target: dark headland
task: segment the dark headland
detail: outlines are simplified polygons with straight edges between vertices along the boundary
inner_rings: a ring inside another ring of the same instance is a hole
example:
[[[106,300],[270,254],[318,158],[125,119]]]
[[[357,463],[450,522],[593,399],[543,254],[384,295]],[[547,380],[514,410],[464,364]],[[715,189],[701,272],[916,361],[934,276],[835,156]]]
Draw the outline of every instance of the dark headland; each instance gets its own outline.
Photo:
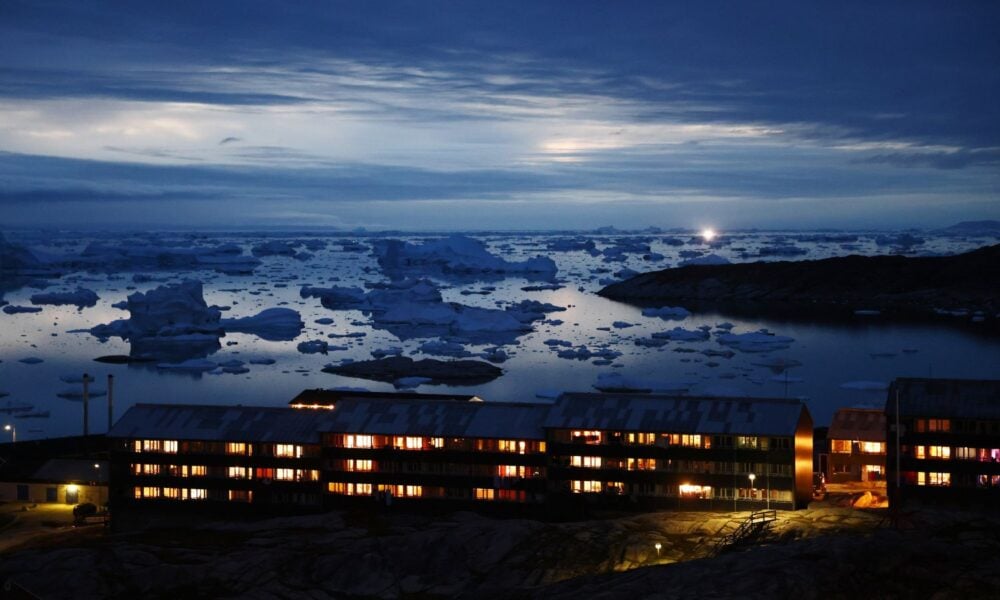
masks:
[[[883,314],[916,317],[943,313],[969,314],[994,322],[1000,309],[1000,247],[999,243],[959,255],[934,257],[876,256],[847,256],[816,260],[747,263],[723,265],[695,265],[646,273],[608,286],[599,292],[601,296],[635,304],[678,303],[690,308],[713,308],[733,312],[764,312],[773,311],[822,313],[832,316],[851,314],[855,311],[879,311]]]

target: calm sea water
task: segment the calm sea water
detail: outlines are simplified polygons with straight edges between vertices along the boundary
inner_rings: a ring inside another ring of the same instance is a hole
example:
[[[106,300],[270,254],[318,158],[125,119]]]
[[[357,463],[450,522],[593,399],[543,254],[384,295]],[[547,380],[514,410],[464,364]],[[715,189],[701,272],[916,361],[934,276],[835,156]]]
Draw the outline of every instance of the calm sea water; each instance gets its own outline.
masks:
[[[825,241],[794,233],[745,233],[728,237],[724,244],[710,248],[686,235],[669,236],[687,242],[681,246],[665,244],[663,235],[589,235],[599,250],[623,241],[644,243],[663,258],[644,259],[644,252],[627,252],[624,261],[613,261],[581,251],[551,252],[545,246],[559,235],[531,234],[480,236],[493,252],[513,261],[540,254],[551,256],[559,266],[559,290],[522,291],[530,283],[523,278],[483,281],[443,281],[445,300],[489,308],[530,298],[568,309],[548,315],[562,324],[536,322],[535,329],[504,348],[512,357],[501,366],[506,373],[494,382],[471,387],[419,386],[422,392],[472,392],[487,400],[538,401],[541,390],[589,391],[600,373],[621,372],[625,377],[685,384],[691,393],[804,398],[818,425],[828,423],[836,407],[860,405],[881,406],[886,392],[846,389],[841,384],[858,381],[887,382],[897,376],[1000,377],[1000,340],[971,326],[945,323],[893,324],[869,316],[838,324],[698,313],[676,322],[642,316],[639,308],[597,297],[600,281],[626,266],[639,272],[676,265],[682,252],[713,252],[737,261],[756,260],[760,249],[794,244],[807,252],[795,259],[855,253],[873,254],[893,251],[891,246],[875,244],[875,234],[860,233],[857,242]],[[372,351],[397,346],[413,356],[426,338],[403,339],[372,326],[370,318],[359,311],[332,311],[298,294],[302,285],[358,285],[385,280],[370,252],[342,251],[341,238],[318,238],[333,242],[304,261],[283,257],[267,257],[251,276],[222,275],[213,271],[148,272],[156,281],[133,283],[134,271],[115,273],[74,272],[51,282],[50,291],[86,287],[101,296],[96,307],[47,306],[38,314],[0,314],[0,388],[0,410],[8,404],[31,404],[35,411],[49,411],[49,418],[24,418],[0,412],[1,423],[15,425],[19,440],[80,433],[83,402],[56,397],[59,392],[80,387],[59,380],[86,372],[97,379],[93,386],[104,390],[108,374],[115,376],[115,414],[138,402],[265,405],[283,405],[303,389],[345,386],[391,391],[392,385],[321,373],[324,364],[371,358]],[[307,327],[294,341],[271,342],[249,334],[228,334],[210,360],[272,358],[273,365],[250,365],[247,374],[193,374],[159,370],[153,365],[109,365],[92,361],[100,355],[129,353],[129,344],[115,337],[103,343],[89,334],[69,332],[129,316],[112,305],[134,292],[189,278],[203,281],[207,303],[230,307],[224,317],[249,316],[269,307],[286,306],[299,311]],[[763,329],[795,339],[788,348],[765,354],[736,352],[731,358],[704,355],[703,350],[726,350],[713,338],[698,342],[672,342],[660,348],[639,347],[634,341],[676,327],[716,326],[728,321],[736,334]],[[75,253],[94,237],[67,234],[43,236],[23,233],[7,237],[41,252]],[[545,341],[554,338],[594,349],[606,346],[623,353],[609,365],[561,358]],[[261,238],[251,234],[161,236],[165,242],[238,244],[248,249]],[[912,251],[924,253],[955,252],[997,240],[932,237]],[[777,381],[773,370],[753,364],[769,357],[791,358],[803,363],[787,371],[786,381]],[[349,348],[324,355],[298,353],[298,342],[322,339]],[[107,429],[105,396],[90,400],[91,433]],[[15,305],[28,305],[37,288],[28,287],[6,292],[4,299]],[[365,333],[364,337],[330,339],[329,334]],[[44,360],[36,365],[19,362],[29,356]],[[319,318],[333,318],[333,325],[315,324]],[[616,321],[633,324],[624,328],[612,326]],[[485,346],[469,346],[471,352],[483,351]],[[405,236],[417,242],[430,236]],[[476,293],[487,287],[496,288],[485,295]]]

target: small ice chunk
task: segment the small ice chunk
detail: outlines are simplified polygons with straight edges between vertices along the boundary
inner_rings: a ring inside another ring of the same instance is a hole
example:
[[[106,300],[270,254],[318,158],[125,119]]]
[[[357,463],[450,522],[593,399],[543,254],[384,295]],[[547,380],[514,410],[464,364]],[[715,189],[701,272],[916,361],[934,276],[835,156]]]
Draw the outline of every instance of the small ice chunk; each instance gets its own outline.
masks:
[[[215,362],[205,359],[189,359],[178,363],[158,363],[156,368],[170,370],[198,371],[209,371],[214,370],[217,366]]]
[[[690,312],[686,309],[682,307],[675,307],[665,306],[660,308],[646,308],[642,310],[642,315],[648,317],[658,317],[665,320],[682,320],[690,316]]]
[[[37,313],[42,311],[42,307],[35,307],[12,305],[7,305],[2,308],[2,311],[7,314],[33,313]]]
[[[297,346],[297,350],[301,353],[308,354],[318,353],[327,354],[329,347],[328,341],[320,340],[301,341]]]
[[[43,359],[36,357],[27,357],[25,358],[19,359],[18,363],[19,362],[30,365],[38,364],[44,362]]]
[[[68,292],[46,292],[32,295],[30,299],[32,304],[41,305],[73,305],[79,308],[95,306],[98,300],[98,296],[94,291],[83,288],[78,288],[74,291]]]

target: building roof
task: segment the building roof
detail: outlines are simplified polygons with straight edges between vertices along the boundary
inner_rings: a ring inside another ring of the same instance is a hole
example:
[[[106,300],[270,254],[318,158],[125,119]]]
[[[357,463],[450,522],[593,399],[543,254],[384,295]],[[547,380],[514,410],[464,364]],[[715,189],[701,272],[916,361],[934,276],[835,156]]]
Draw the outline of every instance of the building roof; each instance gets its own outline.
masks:
[[[901,416],[941,418],[1000,420],[1000,380],[927,379],[923,378],[899,378],[894,381],[890,387],[886,403],[885,412],[890,418],[894,418],[896,413],[896,394],[899,393],[899,411]]]
[[[334,420],[328,432],[359,432],[367,434],[451,437],[527,439],[543,440],[544,436],[543,425],[550,405],[495,402],[465,402],[433,401],[417,402],[407,399],[401,400],[350,398],[340,401],[331,413]]]
[[[108,462],[104,460],[55,458],[51,459],[23,458],[9,460],[0,466],[0,481],[13,482],[75,483],[92,482],[107,484],[109,474]],[[96,463],[100,468],[93,468]]]
[[[352,398],[359,399],[386,400],[418,400],[422,401],[429,400],[462,402],[477,401],[481,400],[476,396],[467,394],[431,394],[411,392],[381,392],[331,389],[308,389],[301,392],[288,403],[292,405],[313,406],[313,405],[326,406],[334,405],[341,400]]]
[[[886,420],[884,411],[877,409],[843,408],[836,411],[826,436],[827,439],[881,442],[886,441]]]
[[[310,444],[318,444],[320,440],[319,432],[324,430],[332,420],[332,410],[301,410],[284,407],[138,404],[130,408],[115,424],[107,435],[113,438],[136,438],[219,441],[267,442]]]
[[[545,428],[568,429],[584,429],[653,432],[793,436],[803,413],[809,419],[807,408],[799,400],[753,398],[685,397],[650,394],[612,394],[566,393],[561,395],[551,409],[545,422]]]

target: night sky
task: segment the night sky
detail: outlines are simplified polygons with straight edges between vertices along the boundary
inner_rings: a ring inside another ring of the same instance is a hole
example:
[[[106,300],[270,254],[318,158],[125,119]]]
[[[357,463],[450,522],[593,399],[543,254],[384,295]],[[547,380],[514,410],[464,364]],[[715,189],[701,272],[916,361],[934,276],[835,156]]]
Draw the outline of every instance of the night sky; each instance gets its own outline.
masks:
[[[962,220],[1000,218],[1000,4],[996,2],[561,2],[164,2],[1,1],[0,9],[0,226],[86,228],[327,226],[439,230],[622,227],[934,227]]]

